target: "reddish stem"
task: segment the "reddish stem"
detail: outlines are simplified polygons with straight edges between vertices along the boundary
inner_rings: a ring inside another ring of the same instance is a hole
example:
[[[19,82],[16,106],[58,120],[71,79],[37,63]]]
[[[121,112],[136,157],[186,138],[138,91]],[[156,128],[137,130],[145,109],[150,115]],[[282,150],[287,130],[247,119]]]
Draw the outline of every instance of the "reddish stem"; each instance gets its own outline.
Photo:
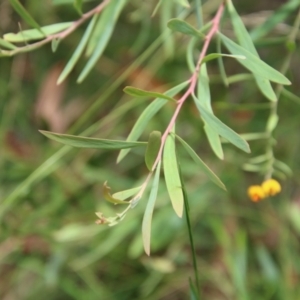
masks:
[[[214,35],[218,30],[220,21],[224,8],[224,3],[222,3],[219,8],[212,22],[212,26],[208,34],[206,35],[204,44],[202,49],[194,72],[189,80],[190,84],[189,88],[187,90],[183,96],[177,101],[177,106],[175,111],[170,121],[170,122],[161,138],[161,145],[157,157],[150,173],[149,173],[140,190],[131,201],[134,205],[142,196],[147,186],[154,171],[158,164],[161,159],[163,150],[166,140],[174,125],[181,109],[181,108],[188,97],[194,93],[196,87],[198,75],[200,70],[201,63],[206,54],[209,45]]]
[[[32,44],[24,46],[25,47],[20,47],[10,51],[8,50],[1,50],[2,53],[8,56],[10,56],[14,55],[18,53],[27,52],[50,42],[55,39],[63,39],[67,37],[69,35],[83,23],[88,19],[93,16],[100,13],[110,1],[111,0],[104,0],[103,2],[93,9],[86,13],[81,16],[81,18],[76,21],[74,21],[72,25],[63,31],[60,32],[52,35],[47,36],[46,38],[42,40]]]
[[[183,105],[187,98],[195,92],[196,85],[198,76],[200,69],[201,63],[206,54],[209,45],[213,37],[218,30],[220,21],[224,8],[224,3],[222,3],[219,8],[212,22],[212,26],[208,34],[206,35],[204,44],[199,57],[195,70],[190,79],[189,78],[190,85],[185,93],[177,102],[177,106],[168,126],[165,131],[161,139],[161,145],[155,162],[151,171],[155,170],[156,167],[161,158],[163,150],[166,140],[174,125],[181,109]]]

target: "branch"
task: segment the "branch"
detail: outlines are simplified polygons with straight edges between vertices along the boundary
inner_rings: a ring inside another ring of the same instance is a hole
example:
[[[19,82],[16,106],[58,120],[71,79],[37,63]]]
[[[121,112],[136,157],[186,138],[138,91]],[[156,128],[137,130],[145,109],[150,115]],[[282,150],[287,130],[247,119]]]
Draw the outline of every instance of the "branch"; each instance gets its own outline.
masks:
[[[157,156],[151,172],[148,175],[140,190],[136,196],[130,201],[133,207],[140,198],[141,198],[147,186],[154,171],[161,159],[166,140],[174,125],[181,109],[183,105],[186,100],[190,95],[194,94],[197,82],[197,80],[200,70],[201,63],[206,54],[208,48],[211,41],[213,37],[219,29],[219,25],[222,15],[224,8],[224,3],[222,3],[219,8],[212,22],[212,26],[205,38],[205,41],[202,49],[194,72],[189,80],[190,84],[188,89],[185,93],[177,102],[177,106],[175,111],[161,139],[161,145]]]
[[[55,34],[47,36],[45,39],[38,42],[27,45],[23,47],[20,47],[10,51],[1,49],[0,53],[5,55],[6,56],[12,56],[16,54],[30,51],[40,47],[45,44],[49,43],[53,40],[57,39],[61,40],[65,38],[69,35],[88,19],[95,15],[100,13],[105,7],[107,5],[110,3],[110,0],[104,0],[104,1],[93,9],[86,13],[82,15],[82,17],[76,21],[73,22],[72,25],[65,30]]]
[[[177,102],[177,106],[168,126],[165,131],[161,139],[161,145],[157,157],[153,166],[152,171],[154,170],[161,159],[162,154],[163,150],[166,140],[174,125],[181,109],[183,105],[186,100],[190,95],[194,94],[196,86],[197,80],[199,74],[201,63],[206,54],[209,45],[213,37],[218,30],[220,21],[224,8],[224,3],[222,3],[219,8],[212,22],[212,26],[209,32],[206,36],[204,44],[201,52],[194,72],[190,78],[190,85],[188,89],[185,93]]]

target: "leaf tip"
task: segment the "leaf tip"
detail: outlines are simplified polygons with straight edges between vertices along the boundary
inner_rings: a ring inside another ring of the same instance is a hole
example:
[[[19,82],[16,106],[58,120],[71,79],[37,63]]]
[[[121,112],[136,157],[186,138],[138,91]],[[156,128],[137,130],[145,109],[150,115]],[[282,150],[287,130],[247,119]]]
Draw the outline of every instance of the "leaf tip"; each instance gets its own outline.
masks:
[[[179,218],[182,218],[183,214],[183,204],[182,206],[174,207],[173,205],[173,208],[175,212]]]
[[[57,80],[56,85],[60,85],[64,80],[65,78],[60,75],[58,79]]]
[[[246,141],[246,148],[245,152],[247,153],[251,153],[251,150],[249,145]]]
[[[38,130],[41,134],[46,135],[47,135],[48,131],[40,130]]]
[[[144,250],[147,256],[150,256],[150,247],[149,247],[146,245],[144,245]]]

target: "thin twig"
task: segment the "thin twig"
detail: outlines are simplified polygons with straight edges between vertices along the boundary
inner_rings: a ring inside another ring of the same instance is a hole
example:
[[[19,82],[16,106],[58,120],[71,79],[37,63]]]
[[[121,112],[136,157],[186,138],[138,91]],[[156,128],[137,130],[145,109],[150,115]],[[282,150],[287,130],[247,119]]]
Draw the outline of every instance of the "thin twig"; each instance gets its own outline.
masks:
[[[46,38],[38,42],[27,45],[26,46],[17,48],[13,50],[1,50],[1,54],[5,55],[6,56],[12,56],[19,53],[27,52],[40,47],[56,39],[61,40],[67,37],[68,36],[87,20],[93,16],[100,13],[111,0],[104,0],[104,1],[93,9],[86,13],[81,16],[81,18],[76,21],[73,22],[72,25],[65,30],[55,34],[47,36]]]
[[[183,105],[186,100],[190,95],[194,94],[197,82],[198,75],[200,70],[201,63],[206,54],[209,45],[213,37],[219,29],[219,25],[222,15],[224,8],[224,3],[222,2],[212,22],[212,26],[208,34],[206,35],[204,44],[199,57],[195,70],[189,80],[190,84],[189,88],[181,98],[177,102],[177,106],[175,111],[161,139],[161,143],[159,151],[154,164],[153,165],[151,172],[149,172],[147,177],[140,190],[134,197],[132,200],[133,206],[143,195],[154,171],[162,157],[162,154],[166,140],[174,125],[181,109]]]
[[[206,54],[209,45],[213,37],[218,30],[220,21],[224,8],[224,3],[222,3],[219,8],[212,22],[212,26],[210,30],[205,39],[205,41],[201,52],[194,72],[189,80],[190,84],[189,88],[181,98],[177,102],[177,106],[168,126],[165,131],[161,139],[161,145],[155,162],[151,171],[155,170],[156,167],[161,158],[163,150],[166,140],[174,125],[181,109],[183,105],[187,98],[195,92],[196,85],[198,76],[200,69],[201,63]]]

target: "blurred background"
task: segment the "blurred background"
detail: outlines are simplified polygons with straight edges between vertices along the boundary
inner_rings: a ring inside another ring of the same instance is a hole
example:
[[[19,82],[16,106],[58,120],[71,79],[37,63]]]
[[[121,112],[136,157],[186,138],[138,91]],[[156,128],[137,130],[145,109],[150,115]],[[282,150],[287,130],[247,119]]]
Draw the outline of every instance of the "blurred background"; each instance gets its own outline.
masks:
[[[86,62],[86,58],[82,57],[66,81],[60,85],[56,85],[57,78],[79,42],[86,27],[86,23],[59,44],[57,51],[53,54],[49,44],[30,52],[0,59],[0,216],[0,298],[4,300],[29,299],[154,299],[188,299],[188,279],[193,276],[192,261],[185,221],[178,218],[172,209],[163,180],[160,184],[152,225],[151,257],[146,256],[142,247],[141,227],[147,196],[131,211],[119,225],[112,227],[95,225],[97,210],[113,217],[119,208],[103,201],[102,186],[106,179],[114,192],[138,186],[147,173],[142,150],[133,150],[120,164],[116,164],[117,151],[81,150],[65,147],[44,137],[38,130],[44,130],[113,139],[125,139],[148,102],[132,99],[121,90],[127,85],[163,92],[189,78],[190,74],[186,61],[186,48],[190,37],[175,33],[172,40],[159,38],[168,19],[183,13],[189,23],[195,24],[194,1],[188,11],[178,4],[173,10],[161,9],[151,18],[152,13],[158,1],[132,1],[128,2],[119,19],[104,53],[86,79],[79,85],[76,80]],[[224,142],[225,161],[219,160],[210,149],[199,114],[191,101],[186,102],[177,123],[177,131],[226,184],[227,193],[212,184],[179,147],[179,156],[190,202],[192,223],[197,253],[202,299],[218,300],[229,299],[300,300],[300,244],[300,157],[299,113],[300,77],[299,31],[296,36],[296,50],[291,54],[286,42],[299,12],[299,1],[245,1],[232,1],[250,32],[259,27],[279,11],[275,24],[254,41],[261,58],[277,70],[281,70],[289,54],[287,77],[293,82],[280,97],[278,107],[279,122],[274,134],[274,152],[277,159],[283,162],[274,175],[282,184],[282,192],[278,195],[258,203],[251,202],[247,195],[247,188],[264,180],[263,166],[249,168],[249,159],[265,154],[267,142],[263,135],[258,135],[249,141],[252,153],[248,155]],[[217,62],[213,61],[208,64],[214,112],[222,121],[239,133],[263,133],[270,113],[270,103],[258,90],[251,76],[224,87]],[[73,1],[53,0],[44,1],[24,0],[23,4],[40,25],[76,20],[79,16],[73,5]],[[0,0],[0,35],[28,28],[7,0]],[[146,141],[151,130],[164,130],[175,107],[167,104],[151,121],[141,139]],[[221,1],[203,1],[203,15],[206,22],[212,18]],[[227,76],[248,72],[233,60],[224,60]],[[227,15],[222,22],[222,32],[233,39],[233,32]],[[84,1],[83,10],[88,11],[97,5],[100,1]],[[216,43],[212,42],[209,52],[216,52]],[[288,2],[293,9],[282,9]]]

